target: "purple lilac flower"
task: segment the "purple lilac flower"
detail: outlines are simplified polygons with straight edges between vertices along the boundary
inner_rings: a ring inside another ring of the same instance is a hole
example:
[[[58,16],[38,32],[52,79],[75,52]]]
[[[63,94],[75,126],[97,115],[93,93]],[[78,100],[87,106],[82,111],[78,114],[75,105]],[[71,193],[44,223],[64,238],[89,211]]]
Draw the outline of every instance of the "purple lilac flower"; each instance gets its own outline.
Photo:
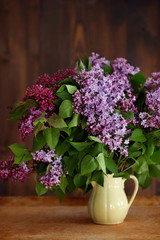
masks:
[[[39,150],[34,153],[32,153],[33,159],[35,162],[40,161],[45,162],[50,164],[49,166],[49,170],[43,175],[39,177],[39,179],[40,183],[44,184],[46,189],[51,189],[53,185],[57,185],[56,186],[60,185],[60,178],[61,176],[65,177],[67,173],[67,172],[64,173],[63,167],[61,159],[62,159],[62,156],[58,157],[54,150],[53,151],[47,148]]]
[[[108,66],[110,65],[110,61],[108,60],[104,57],[99,57],[101,56],[97,53],[92,52],[92,54],[89,58],[89,61],[92,67],[96,65],[97,63],[100,67],[105,66],[107,65]],[[78,63],[76,63],[75,71],[77,72],[78,68]]]
[[[35,84],[37,85],[33,85],[31,89],[30,87],[27,88],[24,100],[31,99],[32,99],[38,103],[38,109],[44,112],[50,113],[51,112],[53,113],[57,108],[53,101],[57,99],[57,98],[53,92],[51,88],[45,87],[45,88],[41,85]]]
[[[25,96],[24,101],[28,99],[32,99],[38,103],[38,109],[37,109],[34,107],[33,107],[29,109],[29,113],[23,116],[20,120],[18,127],[20,132],[20,136],[23,141],[25,141],[28,136],[34,134],[34,130],[33,132],[34,127],[33,123],[39,116],[45,112],[47,118],[51,116],[53,113],[57,113],[58,112],[58,108],[57,105],[55,105],[53,101],[57,99],[57,98],[54,93],[52,88],[44,87],[42,85],[38,85],[36,84],[31,88],[29,87],[27,88]],[[46,78],[44,79],[46,79],[50,78],[46,76]]]
[[[160,127],[160,72],[155,72],[157,73],[152,73],[152,77],[149,77],[146,82],[145,84],[146,94],[146,99],[145,103],[148,109],[148,112],[143,112],[139,114],[139,116],[141,120],[141,125],[142,125],[146,128],[154,128],[159,129]]]
[[[33,107],[29,109],[29,113],[24,116],[21,119],[19,123],[18,128],[20,133],[20,137],[23,141],[30,135],[34,134],[34,129],[33,131],[34,127],[33,122],[39,117],[40,117],[43,112],[42,110],[37,110],[35,109],[37,108]]]
[[[110,61],[108,60],[104,57],[100,57],[100,55],[96,53],[94,53],[93,51],[92,56],[89,57],[89,59],[91,66],[95,66],[97,64],[101,67],[108,65],[110,65]]]
[[[20,165],[19,166],[14,164],[14,156],[11,156],[9,160],[5,161],[1,161],[0,159],[0,178],[2,178],[4,180],[8,180],[10,177],[14,183],[21,182],[22,182],[27,178],[31,175],[30,174],[34,172],[34,168],[32,167],[28,167],[27,163],[24,163],[24,162]]]
[[[82,87],[81,89],[76,91],[76,92],[73,96],[73,105],[76,113],[79,113],[87,117],[87,125],[86,129],[88,133],[92,135],[100,138],[104,144],[108,145],[111,151],[115,151],[118,150],[121,154],[128,155],[127,148],[129,141],[125,141],[130,133],[127,129],[128,123],[132,121],[124,119],[122,115],[115,112],[118,110],[122,112],[127,111],[132,111],[137,114],[137,109],[134,105],[136,98],[133,94],[133,91],[127,78],[128,74],[136,74],[139,70],[138,68],[134,69],[131,65],[129,65],[125,59],[120,58],[113,61],[113,66],[114,72],[105,76],[103,70],[99,64],[93,65],[91,70],[87,72],[85,70],[81,70],[81,77],[77,77],[76,80]]]
[[[114,70],[114,71],[119,72],[122,74],[126,75],[130,74],[133,75],[139,72],[140,70],[137,66],[135,69],[135,67],[130,65],[125,58],[116,58],[113,62],[112,66]]]
[[[55,159],[53,163],[51,163],[49,171],[43,176],[40,177],[39,180],[41,183],[45,185],[45,188],[49,189],[54,185],[58,186],[59,184],[60,186],[60,177],[62,176],[66,176],[63,173],[63,169],[61,159],[63,157],[57,157],[56,160]]]
[[[66,71],[60,70],[59,70],[50,77],[50,76],[46,74],[42,75],[39,76],[36,82],[36,84],[41,85],[44,87],[49,87],[47,88],[51,87],[53,88],[53,92],[55,92],[59,89],[60,85],[60,84],[58,85],[54,83],[61,81],[62,81],[66,78],[71,78],[75,75],[77,75],[77,74],[74,70],[68,69],[64,70]]]
[[[56,153],[54,153],[56,152],[49,149],[45,148],[47,149],[42,149],[35,152],[36,153],[31,153],[33,157],[33,160],[38,161],[40,161],[48,163],[52,163],[54,159],[54,157],[57,157]]]
[[[42,114],[45,112],[46,114],[46,118],[50,117],[53,114],[58,113],[58,106],[53,102],[58,98],[55,94],[58,89],[61,85],[61,84],[57,85],[56,82],[64,80],[66,78],[72,77],[77,74],[76,73],[75,71],[69,69],[65,70],[67,71],[59,70],[50,77],[50,76],[46,74],[39,76],[37,80],[35,85],[32,86],[32,88],[28,87],[26,91],[25,96],[23,100],[25,101],[28,99],[32,99],[38,103],[38,109],[34,108],[36,107],[30,109],[28,114],[24,115],[20,120],[18,127],[20,132],[20,136],[23,141],[25,141],[28,136],[34,134],[33,128],[34,128],[33,122]]]

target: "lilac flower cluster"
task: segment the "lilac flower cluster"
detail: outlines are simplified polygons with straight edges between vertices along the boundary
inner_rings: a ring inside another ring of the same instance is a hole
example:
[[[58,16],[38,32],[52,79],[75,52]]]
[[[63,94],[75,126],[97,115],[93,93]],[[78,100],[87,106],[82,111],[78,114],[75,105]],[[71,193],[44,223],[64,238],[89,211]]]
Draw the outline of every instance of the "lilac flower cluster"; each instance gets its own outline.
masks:
[[[29,113],[22,117],[19,123],[18,127],[20,134],[19,136],[24,142],[26,138],[30,135],[34,134],[34,130],[33,132],[34,127],[33,122],[44,112],[40,110],[36,110],[36,109],[37,108],[33,107],[29,109]]]
[[[54,113],[58,111],[56,106],[53,101],[57,98],[51,88],[43,88],[43,86],[42,85],[38,85],[36,84],[31,88],[29,87],[27,88],[24,100],[31,99],[37,102],[38,104],[38,109],[35,108],[37,107],[33,107],[29,109],[29,113],[23,116],[20,120],[19,125],[18,123],[18,128],[20,132],[20,136],[23,141],[25,141],[28,136],[34,133],[33,128],[34,130],[34,126],[33,123],[39,116],[45,112],[46,113],[46,117],[49,117]]]
[[[41,176],[39,179],[39,182],[40,180],[41,184],[44,184],[46,189],[50,189],[54,186],[53,185],[59,186],[60,184],[60,177],[62,176],[66,176],[63,173],[61,158],[60,156],[59,158],[58,158],[52,163],[51,163],[49,171],[47,172],[45,176]]]
[[[146,128],[155,128],[159,129],[160,127],[160,72],[156,72],[158,73],[152,73],[152,77],[149,77],[146,82],[145,84],[146,94],[146,99],[145,103],[149,111],[140,113],[139,116],[141,120],[141,125],[142,125]]]
[[[108,65],[110,65],[110,61],[108,60],[104,57],[100,57],[100,55],[96,53],[93,52],[91,56],[90,55],[89,59],[91,66],[95,66],[97,64],[101,67]]]
[[[36,84],[32,86],[32,88],[28,87],[26,90],[25,96],[23,100],[25,101],[29,99],[31,99],[37,102],[38,106],[37,108],[33,107],[29,109],[29,113],[23,116],[20,120],[19,125],[18,123],[18,128],[20,132],[20,136],[23,141],[25,141],[28,136],[33,134],[35,132],[33,131],[34,127],[33,123],[41,114],[46,113],[46,118],[50,117],[53,114],[58,113],[58,106],[53,102],[58,98],[55,94],[58,89],[61,85],[62,84],[55,84],[56,82],[64,80],[66,78],[72,77],[72,76],[76,75],[75,71],[68,69],[65,71],[60,70],[53,74],[52,77],[46,74],[39,76],[36,82]]]
[[[114,60],[112,66],[114,70],[114,71],[119,72],[123,75],[133,75],[139,72],[140,70],[137,66],[135,69],[135,67],[130,65],[127,61],[126,59],[122,58],[118,58]]]
[[[81,70],[80,77],[77,77],[76,80],[82,87],[81,89],[76,91],[76,92],[73,96],[74,111],[83,115],[87,118],[87,125],[86,129],[90,135],[100,138],[105,145],[108,145],[111,151],[118,151],[122,154],[126,156],[128,155],[127,147],[129,143],[128,137],[130,133],[130,130],[127,130],[127,124],[132,120],[127,120],[122,116],[121,112],[130,111],[137,113],[137,109],[134,105],[136,98],[133,94],[133,91],[128,80],[128,76],[137,73],[139,70],[139,68],[135,68],[127,63],[126,59],[118,58],[113,61],[113,73],[106,76],[104,76],[104,72],[101,67],[101,63],[105,62],[104,58],[99,64],[94,62],[97,58],[94,59],[92,54],[93,61],[90,62],[94,65],[90,71]],[[98,57],[97,55],[94,56]]]
[[[49,169],[45,174],[45,175],[39,177],[39,180],[41,184],[44,184],[46,189],[51,189],[55,184],[56,186],[60,185],[60,178],[61,176],[65,177],[66,176],[63,170],[62,160],[61,162],[62,156],[58,157],[55,152],[51,150],[46,148],[47,149],[42,149],[33,153],[32,152],[33,160],[36,161],[40,161],[44,162],[49,163]]]
[[[5,161],[0,160],[0,178],[2,178],[4,180],[8,180],[10,177],[14,183],[21,182],[22,182],[27,178],[31,175],[30,174],[34,172],[34,168],[32,167],[28,167],[27,163],[24,163],[24,162],[20,165],[19,166],[14,164],[14,156],[11,156],[9,160]]]
[[[55,96],[52,89],[47,87],[45,88],[44,89],[42,85],[36,85],[38,84],[34,85],[33,84],[32,88],[29,87],[27,88],[24,100],[31,99],[35,100],[38,104],[38,109],[44,112],[53,112],[57,106],[55,105],[53,101],[58,98]]]
[[[55,152],[51,150],[46,147],[46,149],[44,146],[44,148],[32,153],[31,153],[33,157],[33,160],[36,161],[40,161],[48,163],[52,163],[54,159],[54,157],[58,157],[57,156]]]
[[[73,70],[69,69],[64,70],[66,71],[60,70],[59,70],[50,77],[50,76],[46,74],[42,75],[39,76],[36,82],[36,84],[41,85],[44,87],[49,87],[47,88],[52,87],[53,89],[54,87],[53,92],[56,92],[60,86],[61,85],[54,84],[57,82],[62,81],[66,78],[71,78],[76,75],[78,74]]]

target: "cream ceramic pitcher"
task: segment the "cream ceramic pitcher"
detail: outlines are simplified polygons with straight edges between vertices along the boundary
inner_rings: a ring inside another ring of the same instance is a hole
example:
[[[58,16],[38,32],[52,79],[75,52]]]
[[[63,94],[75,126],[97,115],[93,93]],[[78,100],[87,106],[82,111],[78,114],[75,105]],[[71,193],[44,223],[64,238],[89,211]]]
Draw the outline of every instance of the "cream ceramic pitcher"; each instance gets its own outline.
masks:
[[[100,224],[118,224],[123,222],[134,199],[138,190],[138,181],[136,177],[132,175],[129,177],[134,181],[135,185],[134,190],[130,200],[128,204],[128,202],[124,189],[124,182],[127,180],[121,177],[115,178],[114,179],[113,174],[109,174],[104,176],[104,187],[101,186],[95,182],[92,182],[93,189],[89,199],[88,206],[89,213],[93,221],[94,222]]]

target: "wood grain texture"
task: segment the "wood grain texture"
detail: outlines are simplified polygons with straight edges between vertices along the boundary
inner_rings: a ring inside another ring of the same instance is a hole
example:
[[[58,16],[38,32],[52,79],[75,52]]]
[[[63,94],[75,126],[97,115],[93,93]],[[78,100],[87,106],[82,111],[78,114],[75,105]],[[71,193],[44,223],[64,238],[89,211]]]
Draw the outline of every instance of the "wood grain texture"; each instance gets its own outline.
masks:
[[[117,57],[126,57],[130,63],[141,68],[145,76],[149,76],[151,72],[160,70],[160,1],[156,0],[129,1],[125,0],[26,0],[1,0],[0,3],[0,117],[1,121],[0,128],[0,158],[7,158],[10,153],[7,146],[15,142],[21,142],[18,136],[17,123],[13,121],[7,121],[9,114],[8,106],[23,98],[25,92],[26,86],[34,84],[35,79],[39,74],[46,73],[51,74],[59,69],[73,68],[76,62],[77,56],[83,57],[84,53],[89,55],[93,51],[97,52],[109,59],[113,59]],[[14,185],[10,182],[4,184],[0,181],[0,195],[30,195],[35,194],[33,177],[22,184]],[[139,190],[139,194],[149,195],[160,194],[160,181],[154,180],[152,186],[144,191]],[[133,185],[129,184],[126,188],[127,192],[131,194]],[[29,139],[26,144],[30,146],[31,142]]]
[[[88,198],[68,198],[61,204],[53,197],[40,197],[42,198],[34,197],[10,197],[0,198],[0,199],[0,217],[4,220],[0,222],[0,239],[7,240],[13,240],[11,239],[21,240],[36,239],[59,240],[98,239],[103,240],[107,239],[120,240],[132,240],[136,239],[139,240],[143,239],[150,240],[159,240],[160,236],[160,231],[159,227],[160,221],[160,197],[152,197],[148,198],[144,197],[137,197],[132,205],[124,222],[118,225],[100,225],[92,223],[88,213],[87,204]]]

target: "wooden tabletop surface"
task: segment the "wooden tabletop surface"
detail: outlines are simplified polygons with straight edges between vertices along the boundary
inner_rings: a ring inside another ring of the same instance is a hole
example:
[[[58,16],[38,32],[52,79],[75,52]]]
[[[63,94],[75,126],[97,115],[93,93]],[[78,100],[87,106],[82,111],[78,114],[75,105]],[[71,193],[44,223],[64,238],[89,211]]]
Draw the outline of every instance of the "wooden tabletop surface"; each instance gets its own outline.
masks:
[[[88,214],[87,203],[87,198],[83,198],[67,197],[61,205],[56,197],[0,197],[0,240],[42,240],[85,240],[94,240],[92,239],[101,240],[146,240],[160,240],[160,197],[143,197],[137,196],[133,204],[130,209],[127,217],[123,223],[118,225],[99,225],[92,223],[92,222]]]

